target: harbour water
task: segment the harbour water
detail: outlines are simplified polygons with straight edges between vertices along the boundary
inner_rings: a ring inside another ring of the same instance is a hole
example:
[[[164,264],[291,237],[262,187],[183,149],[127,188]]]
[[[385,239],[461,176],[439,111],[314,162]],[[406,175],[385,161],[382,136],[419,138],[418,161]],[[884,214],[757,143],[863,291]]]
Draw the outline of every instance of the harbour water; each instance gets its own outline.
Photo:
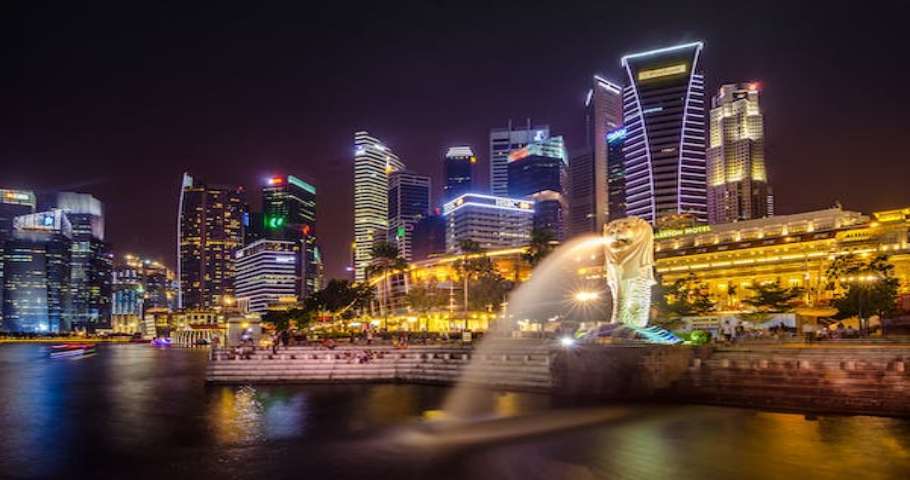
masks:
[[[0,345],[0,478],[258,478],[397,478],[633,479],[638,478],[721,479],[798,478],[802,480],[855,478],[872,479],[907,478],[910,474],[910,419],[851,416],[817,416],[692,405],[625,405],[597,406],[607,411],[611,421],[543,435],[495,437],[495,441],[404,448],[393,441],[401,431],[415,428],[435,417],[449,390],[443,387],[411,385],[205,386],[206,350],[157,349],[146,345],[102,345],[95,356],[74,360],[49,360],[43,345]],[[482,398],[488,418],[537,415],[579,407],[545,395],[490,391]]]

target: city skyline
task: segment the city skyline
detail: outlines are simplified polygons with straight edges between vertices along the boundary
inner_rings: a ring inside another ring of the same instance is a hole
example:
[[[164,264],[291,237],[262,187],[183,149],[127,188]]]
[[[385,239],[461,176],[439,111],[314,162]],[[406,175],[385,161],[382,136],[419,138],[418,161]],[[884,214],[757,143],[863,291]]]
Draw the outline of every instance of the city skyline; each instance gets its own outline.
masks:
[[[151,126],[124,131],[109,123],[122,111],[107,100],[117,92],[134,95],[142,82],[135,77],[110,91],[61,89],[45,100],[57,102],[58,109],[30,109],[22,99],[11,99],[13,114],[23,114],[31,129],[10,142],[0,158],[11,167],[2,187],[89,192],[106,204],[108,239],[117,253],[133,252],[159,259],[174,269],[174,218],[178,189],[174,178],[187,169],[214,184],[243,185],[253,201],[261,179],[279,171],[295,172],[327,193],[322,202],[337,206],[342,214],[320,219],[320,240],[327,254],[327,277],[343,277],[349,261],[351,191],[350,134],[362,128],[385,140],[416,172],[433,177],[433,185],[442,185],[440,160],[447,145],[475,145],[479,155],[477,182],[485,188],[489,163],[484,147],[489,129],[529,117],[537,123],[549,125],[553,135],[565,135],[570,148],[583,142],[583,94],[593,72],[621,79],[620,56],[685,41],[705,40],[706,92],[713,92],[723,83],[757,80],[763,84],[762,110],[766,117],[767,161],[774,183],[777,213],[783,214],[827,207],[837,201],[863,212],[891,208],[906,203],[900,179],[908,177],[907,163],[896,139],[904,128],[898,120],[902,100],[877,101],[880,89],[855,96],[843,94],[860,78],[861,67],[835,76],[826,62],[842,52],[862,53],[867,60],[883,53],[863,47],[864,39],[848,44],[834,38],[837,24],[848,19],[834,11],[830,25],[809,25],[816,35],[806,35],[793,24],[780,25],[781,34],[762,45],[725,46],[738,29],[722,26],[717,13],[683,26],[661,13],[647,31],[598,32],[588,23],[579,24],[593,48],[561,48],[559,58],[547,53],[544,59],[559,67],[560,73],[532,75],[528,65],[507,80],[471,80],[467,74],[442,86],[449,97],[435,100],[456,111],[432,121],[413,109],[427,98],[421,89],[395,88],[385,75],[371,83],[349,83],[341,85],[354,93],[346,100],[335,94],[316,102],[316,116],[268,133],[263,130],[275,115],[284,122],[293,118],[261,94],[219,112],[232,118],[251,117],[253,123],[240,125],[201,113],[207,102],[191,102],[188,117],[200,122],[175,135],[155,111],[137,113]],[[85,115],[88,125],[110,133],[105,142],[92,144],[60,129]],[[442,51],[461,57],[498,37],[480,27],[480,36],[464,44],[441,44]],[[387,100],[368,106],[359,90],[374,92],[391,89],[394,98],[408,106],[399,111],[389,109]],[[88,59],[97,69],[113,68],[116,53],[102,51]],[[872,138],[877,138],[877,150],[858,170],[850,168]],[[435,55],[402,72],[419,76],[421,71],[434,72]],[[877,189],[851,190],[857,176],[882,182]],[[38,96],[54,82],[45,79],[25,91]],[[894,66],[886,64],[878,81],[892,82]],[[244,78],[245,83],[225,85],[222,94],[245,85],[256,85],[256,79]],[[756,26],[740,34],[763,39],[767,32]],[[67,47],[44,45],[51,53],[83,48],[83,44]],[[166,85],[151,92],[152,98],[168,100]],[[832,140],[829,132],[850,125],[847,135]],[[165,113],[181,106],[175,97],[162,105]],[[32,83],[34,73],[21,73],[13,82]],[[86,99],[94,99],[101,113],[87,112]],[[298,98],[287,97],[294,105],[313,96],[303,91]],[[558,19],[565,25],[575,16],[563,12]],[[787,49],[787,44],[806,37],[798,49]],[[294,78],[293,70],[280,70],[280,78]],[[433,205],[438,207],[441,191],[433,191]],[[351,43],[341,42],[333,47],[345,52]],[[460,102],[474,107],[464,112],[456,107]],[[314,126],[315,117],[331,126]],[[355,110],[355,114],[335,113],[345,109]],[[248,58],[240,52],[231,61]],[[229,67],[218,61],[219,72]],[[828,100],[836,93],[839,103]],[[866,119],[852,125],[850,119]],[[152,139],[165,139],[158,146]]]

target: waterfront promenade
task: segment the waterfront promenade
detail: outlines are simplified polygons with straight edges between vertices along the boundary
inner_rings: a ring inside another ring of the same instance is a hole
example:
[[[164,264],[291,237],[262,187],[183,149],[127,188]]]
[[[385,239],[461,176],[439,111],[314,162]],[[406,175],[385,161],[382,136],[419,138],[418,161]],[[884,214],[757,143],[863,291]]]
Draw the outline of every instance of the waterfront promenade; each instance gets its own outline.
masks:
[[[910,342],[757,343],[701,347],[644,345],[581,345],[570,348],[540,342],[524,341],[497,341],[478,352],[466,345],[419,345],[400,350],[388,345],[347,345],[329,349],[313,346],[293,346],[274,354],[269,350],[258,350],[248,355],[236,355],[226,350],[213,350],[206,373],[208,383],[411,383],[451,385],[460,382],[483,387],[545,392],[578,397],[591,397],[609,401],[648,400],[718,404],[769,409],[910,416]]]

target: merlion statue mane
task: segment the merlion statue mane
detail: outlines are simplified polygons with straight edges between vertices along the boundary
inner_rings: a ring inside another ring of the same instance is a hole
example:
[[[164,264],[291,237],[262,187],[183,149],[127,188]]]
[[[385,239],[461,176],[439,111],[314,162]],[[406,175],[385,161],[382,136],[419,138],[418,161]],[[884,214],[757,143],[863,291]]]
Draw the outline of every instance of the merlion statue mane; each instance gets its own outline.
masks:
[[[627,217],[610,222],[604,226],[604,240],[605,268],[613,304],[612,308],[611,323],[620,323],[633,327],[646,327],[649,321],[652,286],[656,283],[654,276],[653,231],[649,223],[637,217]]]

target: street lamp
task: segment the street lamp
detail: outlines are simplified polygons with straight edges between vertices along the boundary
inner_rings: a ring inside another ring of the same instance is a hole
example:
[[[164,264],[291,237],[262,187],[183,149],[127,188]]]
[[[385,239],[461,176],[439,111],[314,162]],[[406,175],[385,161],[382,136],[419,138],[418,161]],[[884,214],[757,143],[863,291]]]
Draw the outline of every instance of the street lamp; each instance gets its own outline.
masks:
[[[575,302],[580,304],[584,304],[598,300],[600,296],[599,292],[593,291],[586,291],[582,290],[575,293],[573,296]]]

